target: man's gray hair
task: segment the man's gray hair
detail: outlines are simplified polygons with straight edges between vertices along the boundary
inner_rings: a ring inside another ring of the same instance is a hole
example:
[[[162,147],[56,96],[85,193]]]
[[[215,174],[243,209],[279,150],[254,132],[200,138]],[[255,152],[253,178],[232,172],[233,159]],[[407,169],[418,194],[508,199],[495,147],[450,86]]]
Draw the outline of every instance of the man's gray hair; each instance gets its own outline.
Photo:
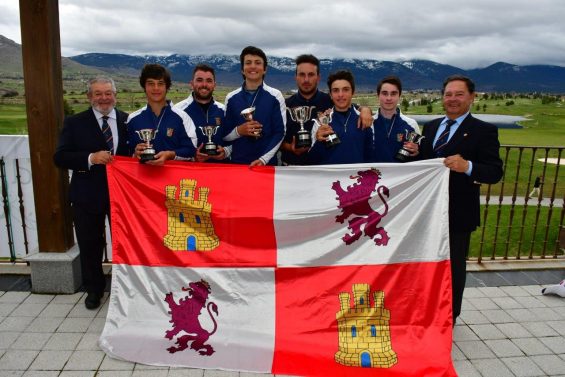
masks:
[[[113,90],[114,94],[117,92],[114,80],[112,78],[104,76],[98,76],[94,78],[93,78],[88,81],[87,88],[87,92],[88,94],[92,93],[92,85],[96,83],[98,83],[107,84],[107,83],[111,84],[112,92]]]

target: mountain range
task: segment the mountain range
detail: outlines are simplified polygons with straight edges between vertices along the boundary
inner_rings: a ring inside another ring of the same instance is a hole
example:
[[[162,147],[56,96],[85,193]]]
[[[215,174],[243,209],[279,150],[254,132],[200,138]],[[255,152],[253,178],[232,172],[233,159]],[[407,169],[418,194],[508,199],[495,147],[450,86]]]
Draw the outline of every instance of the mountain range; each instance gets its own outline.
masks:
[[[440,88],[445,77],[454,74],[463,74],[472,78],[476,83],[477,91],[565,93],[565,67],[546,65],[534,65],[522,66],[501,62],[496,63],[484,68],[466,70],[453,66],[425,60],[412,60],[397,62],[366,59],[321,59],[321,72],[323,80],[333,71],[340,69],[348,69],[354,74],[358,91],[374,91],[378,80],[387,75],[393,74],[400,77],[406,90],[436,90]],[[80,75],[89,76],[105,72],[122,77],[136,77],[145,63],[158,63],[168,67],[175,81],[189,82],[194,66],[200,63],[206,63],[215,68],[218,85],[233,87],[241,85],[241,78],[239,56],[218,54],[210,55],[182,55],[158,56],[154,55],[136,56],[120,54],[96,53],[88,53],[63,59],[63,77]],[[270,85],[286,91],[295,88],[294,77],[294,58],[269,56],[266,82]],[[0,35],[0,75],[21,73],[21,46]],[[320,84],[321,88],[326,89],[325,83]]]

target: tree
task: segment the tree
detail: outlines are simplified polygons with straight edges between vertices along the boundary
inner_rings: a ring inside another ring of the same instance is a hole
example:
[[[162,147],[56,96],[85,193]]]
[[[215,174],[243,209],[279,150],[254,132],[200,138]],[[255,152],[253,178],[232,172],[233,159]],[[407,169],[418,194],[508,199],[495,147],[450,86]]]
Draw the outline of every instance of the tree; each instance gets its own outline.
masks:
[[[408,102],[407,98],[403,98],[402,102],[401,103],[402,108],[404,112],[408,112],[407,111],[409,107],[409,100]]]
[[[70,105],[66,99],[63,100],[64,110],[64,114],[66,115],[70,115],[74,114],[74,110],[71,105]]]
[[[483,112],[486,112],[487,106],[487,104],[483,104]]]
[[[427,113],[432,113],[433,111],[433,106],[431,102],[429,104],[428,102],[427,109]]]

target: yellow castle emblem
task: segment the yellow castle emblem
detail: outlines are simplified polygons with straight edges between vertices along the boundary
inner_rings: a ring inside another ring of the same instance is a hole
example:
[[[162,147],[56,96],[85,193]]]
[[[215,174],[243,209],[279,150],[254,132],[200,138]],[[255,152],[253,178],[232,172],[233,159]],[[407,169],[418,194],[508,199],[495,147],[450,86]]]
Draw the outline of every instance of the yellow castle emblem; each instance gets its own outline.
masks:
[[[388,368],[397,363],[397,356],[392,347],[390,332],[390,311],[384,307],[384,291],[373,291],[374,306],[370,307],[370,284],[353,284],[354,306],[350,306],[350,294],[346,292],[340,292],[339,297],[341,308],[336,314],[338,325],[339,349],[335,356],[335,361],[343,365],[379,368]]]
[[[197,181],[193,179],[182,179],[179,186],[168,185],[165,189],[166,193],[166,205],[168,212],[168,232],[164,238],[164,245],[172,250],[207,251],[215,249],[219,244],[219,238],[215,233],[211,217],[212,206],[208,201],[209,188],[205,187],[198,188],[198,196],[196,192]],[[179,194],[177,199],[177,189]]]

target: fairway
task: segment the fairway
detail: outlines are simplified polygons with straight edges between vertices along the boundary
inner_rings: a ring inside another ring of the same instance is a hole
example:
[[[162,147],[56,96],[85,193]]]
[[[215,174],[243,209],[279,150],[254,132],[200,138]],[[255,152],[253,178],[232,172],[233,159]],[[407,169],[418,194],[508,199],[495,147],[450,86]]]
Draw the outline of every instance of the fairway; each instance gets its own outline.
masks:
[[[520,123],[523,129],[499,129],[499,137],[501,144],[532,146],[565,146],[565,102],[561,97],[555,102],[542,104],[542,99],[537,95],[514,95],[512,99],[513,105],[508,105],[508,93],[504,99],[485,99],[478,94],[472,109],[472,113],[481,114],[493,114],[522,116],[529,119]],[[27,129],[24,99],[22,95],[0,103],[0,134],[27,134]],[[414,114],[422,114],[443,116],[440,93],[432,94],[428,93],[424,95],[420,93],[405,92],[402,96],[412,103],[417,103],[424,97],[432,103],[432,113],[427,112],[427,106],[412,105],[402,111],[407,115]],[[132,112],[145,105],[145,96],[141,90],[127,89],[117,94],[117,107],[127,112]],[[72,92],[63,96],[75,113],[82,111],[89,106],[85,93]],[[184,99],[188,94],[189,89],[187,83],[174,83],[167,97],[176,103]],[[357,93],[352,100],[361,105],[369,106],[376,112],[377,97],[375,93]],[[234,88],[218,87],[215,92],[215,99],[223,103],[226,95]]]
[[[556,242],[558,238],[560,214],[560,208],[554,208],[518,205],[513,207],[509,205],[495,205],[491,204],[488,209],[485,222],[485,206],[481,204],[481,227],[472,233],[469,254],[469,258],[477,258],[481,256],[484,260],[499,258],[509,258],[517,256],[521,259],[527,259],[533,256],[541,256],[552,257],[556,251]],[[563,251],[557,251],[557,255],[562,255]]]
[[[521,122],[522,129],[499,129],[499,137],[501,144],[510,146],[500,148],[500,154],[505,166],[503,179],[496,185],[483,185],[481,189],[482,195],[491,195],[491,203],[497,203],[499,195],[524,198],[530,192],[532,183],[536,176],[545,176],[542,192],[543,197],[563,198],[565,190],[565,168],[558,169],[558,164],[544,164],[545,159],[565,158],[555,149],[543,148],[565,146],[565,105],[560,98],[557,102],[543,103],[540,97],[520,95],[512,99],[514,105],[506,105],[507,99],[486,99],[482,96],[478,96],[471,112],[478,114],[493,114],[523,116],[529,120]],[[491,205],[484,225],[472,234],[470,257],[476,259],[479,255],[484,259],[519,256],[523,258],[545,254],[550,256],[554,254],[560,225],[561,208],[554,208],[551,212],[547,208],[498,206]],[[27,134],[25,105],[23,95],[0,102],[0,134]],[[145,94],[140,90],[125,89],[117,94],[117,107],[128,112],[134,111],[145,105]],[[402,110],[406,114],[422,114],[443,116],[440,94],[425,93],[426,98],[432,102],[432,113],[428,112],[430,106],[412,105]],[[72,91],[64,95],[66,102],[74,113],[87,109],[89,104],[84,92]],[[186,98],[189,90],[186,83],[175,83],[169,92],[168,98],[176,103]],[[361,105],[369,106],[376,112],[377,97],[375,93],[357,93],[353,101]],[[223,102],[226,96],[233,88],[222,87],[215,90],[217,101]],[[402,95],[411,103],[417,103],[423,98],[423,94],[407,92]],[[523,149],[516,146],[536,147]]]
[[[21,104],[13,104],[8,105],[4,104],[0,104],[0,134],[14,135],[18,135],[27,134],[27,123],[26,121],[27,117],[25,111],[25,105]]]

